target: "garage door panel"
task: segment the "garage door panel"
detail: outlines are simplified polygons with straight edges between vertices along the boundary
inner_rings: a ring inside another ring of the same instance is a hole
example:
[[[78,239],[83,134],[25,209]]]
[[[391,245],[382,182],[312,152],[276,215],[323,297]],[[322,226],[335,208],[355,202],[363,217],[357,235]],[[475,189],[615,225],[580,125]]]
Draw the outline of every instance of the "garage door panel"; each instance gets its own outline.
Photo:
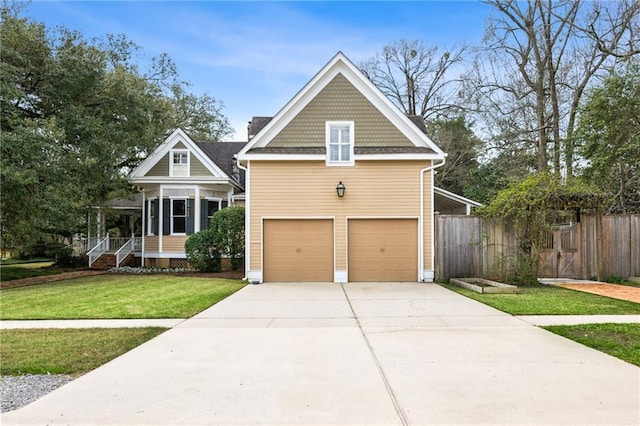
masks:
[[[264,280],[274,282],[280,281],[285,282],[305,281],[310,282],[316,281],[320,282],[333,281],[333,220],[301,219],[272,219],[264,221],[264,257],[263,270]]]
[[[408,281],[413,282],[417,280],[417,220],[413,219],[349,219],[348,239],[349,281],[381,282]]]

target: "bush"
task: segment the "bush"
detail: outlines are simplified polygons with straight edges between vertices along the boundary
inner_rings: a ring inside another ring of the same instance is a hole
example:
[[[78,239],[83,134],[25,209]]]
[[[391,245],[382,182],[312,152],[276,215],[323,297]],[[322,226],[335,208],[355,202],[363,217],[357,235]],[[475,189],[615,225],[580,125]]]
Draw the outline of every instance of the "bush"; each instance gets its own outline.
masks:
[[[86,255],[81,256],[77,256],[72,248],[66,247],[62,247],[52,256],[55,260],[54,266],[64,268],[73,268],[84,267],[88,266],[88,259]]]
[[[245,208],[240,206],[229,207],[216,212],[211,221],[210,229],[213,233],[215,244],[220,250],[221,253],[229,257],[231,270],[237,270],[242,267],[244,262],[245,240]]]
[[[211,230],[205,230],[196,233],[190,236],[185,243],[185,248],[187,259],[190,265],[200,271],[205,272],[219,272],[221,269],[221,255],[215,243],[214,232]]]

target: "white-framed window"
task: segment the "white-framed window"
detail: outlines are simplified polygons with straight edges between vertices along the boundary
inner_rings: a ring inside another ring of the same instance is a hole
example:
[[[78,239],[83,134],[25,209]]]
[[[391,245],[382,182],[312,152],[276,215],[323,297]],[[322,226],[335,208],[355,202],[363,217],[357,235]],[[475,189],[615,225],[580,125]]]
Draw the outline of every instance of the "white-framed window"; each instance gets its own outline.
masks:
[[[189,151],[182,149],[176,149],[170,151],[170,176],[177,177],[185,176],[189,176]]]
[[[221,203],[221,199],[207,199],[207,223],[211,223],[211,220],[217,211],[219,211],[221,207],[220,208]]]
[[[148,199],[147,202],[147,235],[152,236],[157,232],[158,228],[158,203],[159,203],[158,199]]]
[[[327,165],[336,166],[349,166],[354,164],[354,121],[326,121],[326,144],[327,156],[326,161]]]
[[[185,235],[187,230],[187,199],[171,199],[171,234],[176,234]]]

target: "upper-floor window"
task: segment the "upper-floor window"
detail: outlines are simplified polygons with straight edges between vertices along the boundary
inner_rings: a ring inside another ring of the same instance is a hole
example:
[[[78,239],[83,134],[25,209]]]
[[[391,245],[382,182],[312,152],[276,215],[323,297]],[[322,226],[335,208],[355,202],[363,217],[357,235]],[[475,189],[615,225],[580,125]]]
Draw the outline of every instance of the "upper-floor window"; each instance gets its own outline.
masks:
[[[181,176],[189,176],[189,154],[188,150],[172,150],[170,153],[170,176],[180,177]]]
[[[328,121],[326,124],[326,133],[327,165],[354,165],[354,121]]]

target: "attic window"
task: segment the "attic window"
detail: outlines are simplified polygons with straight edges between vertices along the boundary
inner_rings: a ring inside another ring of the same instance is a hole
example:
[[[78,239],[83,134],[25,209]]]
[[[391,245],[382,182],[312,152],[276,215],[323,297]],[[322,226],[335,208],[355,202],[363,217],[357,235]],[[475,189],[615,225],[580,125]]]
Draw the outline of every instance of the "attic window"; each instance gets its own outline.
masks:
[[[348,166],[354,164],[354,121],[328,121],[326,124],[326,133],[327,165],[344,165]]]
[[[176,177],[180,177],[189,176],[189,154],[188,150],[172,150],[170,153],[170,176]]]

